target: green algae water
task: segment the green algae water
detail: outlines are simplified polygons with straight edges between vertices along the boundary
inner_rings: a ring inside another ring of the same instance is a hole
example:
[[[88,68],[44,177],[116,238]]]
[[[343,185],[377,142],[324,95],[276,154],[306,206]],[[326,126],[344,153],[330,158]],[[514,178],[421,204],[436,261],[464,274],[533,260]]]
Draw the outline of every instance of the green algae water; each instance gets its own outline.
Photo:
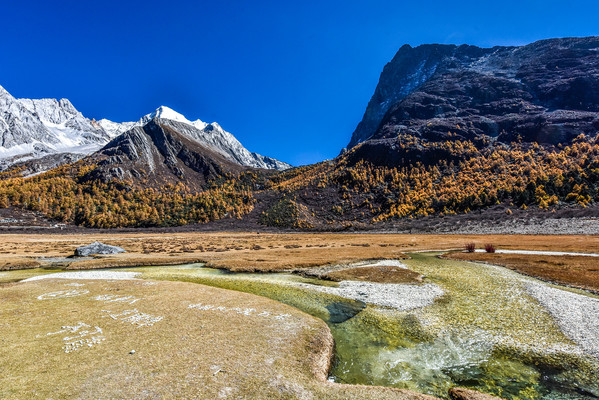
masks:
[[[527,283],[533,280],[503,268],[467,262],[439,259],[435,253],[411,254],[412,259],[403,261],[407,267],[425,276],[425,282],[440,286],[446,294],[429,306],[406,311],[381,308],[314,290],[309,287],[338,285],[333,282],[307,278],[285,273],[267,274],[234,273],[206,268],[198,264],[183,266],[128,268],[141,273],[143,278],[187,281],[257,294],[293,306],[325,321],[329,326],[336,341],[335,358],[329,379],[342,383],[389,386],[408,389],[447,398],[448,389],[453,386],[467,387],[508,399],[597,399],[599,395],[599,368],[596,360],[584,355],[560,330],[555,321],[535,299],[529,296],[525,288]]]

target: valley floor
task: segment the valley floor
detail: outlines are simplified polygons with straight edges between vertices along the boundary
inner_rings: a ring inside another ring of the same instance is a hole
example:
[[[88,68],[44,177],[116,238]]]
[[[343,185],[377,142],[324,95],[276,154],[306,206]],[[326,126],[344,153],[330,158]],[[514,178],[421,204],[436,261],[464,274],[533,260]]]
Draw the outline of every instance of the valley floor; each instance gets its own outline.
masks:
[[[486,244],[493,244],[497,249],[555,251],[586,253],[599,253],[599,235],[435,235],[381,234],[287,233],[283,234],[252,232],[202,232],[57,234],[56,234],[3,234],[0,241],[0,270],[46,267],[52,266],[70,269],[84,269],[181,264],[193,262],[205,262],[208,266],[236,271],[276,271],[315,267],[329,264],[346,263],[367,259],[404,258],[404,252],[462,249],[466,243],[475,243],[479,249]],[[123,247],[126,253],[89,258],[70,258],[78,247],[95,241]]]
[[[0,293],[4,307],[0,311],[0,368],[5,371],[0,379],[0,397],[20,399],[32,395],[86,398],[108,397],[163,398],[378,398],[423,399],[427,396],[413,392],[388,388],[334,384],[325,380],[333,348],[331,333],[322,320],[280,303],[258,296],[209,287],[195,283],[107,278],[96,280],[50,279],[16,283],[20,279],[66,270],[202,263],[215,268],[241,272],[321,271],[333,278],[384,281],[387,273],[393,271],[392,279],[420,280],[422,276],[457,292],[475,290],[464,284],[466,276],[483,289],[497,284],[507,291],[501,299],[513,299],[513,286],[502,287],[497,279],[505,275],[511,283],[515,278],[496,269],[480,269],[480,265],[447,260],[437,266],[417,252],[436,250],[462,250],[468,242],[480,249],[491,243],[498,249],[599,254],[599,236],[481,235],[319,234],[278,234],[251,232],[216,232],[137,233],[97,234],[5,234],[0,236]],[[501,265],[544,279],[595,290],[599,268],[599,257],[523,254],[453,253],[449,257]],[[127,253],[84,258],[71,258],[75,248],[96,241],[123,247]],[[401,262],[390,262],[388,266],[372,264],[370,273],[334,267],[341,265],[356,267],[358,261],[383,259],[404,260],[415,275],[398,274]],[[505,318],[518,318],[497,306],[490,293],[487,301],[489,321],[478,321],[503,331]],[[540,285],[533,294],[551,311],[555,295]],[[469,293],[463,300],[476,311],[482,302],[468,303],[478,295]],[[444,316],[447,298],[430,307]],[[479,269],[490,276],[488,282],[472,274]],[[548,332],[557,328],[544,313]],[[152,272],[138,269],[145,279],[153,279]],[[452,318],[470,318],[459,309]],[[493,320],[492,313],[500,313],[503,319]],[[65,371],[57,381],[55,371]],[[332,291],[322,286],[322,293]]]

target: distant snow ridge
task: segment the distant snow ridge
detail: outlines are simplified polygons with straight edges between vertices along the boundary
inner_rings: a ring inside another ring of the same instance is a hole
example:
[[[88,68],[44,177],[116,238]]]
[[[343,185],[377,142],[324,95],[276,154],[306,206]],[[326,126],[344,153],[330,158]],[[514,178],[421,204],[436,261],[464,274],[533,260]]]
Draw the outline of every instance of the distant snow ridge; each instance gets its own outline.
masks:
[[[109,141],[111,137],[103,128],[93,121],[86,118],[66,99],[57,100],[53,99],[16,99],[0,86],[0,167],[10,165],[16,162],[40,158],[51,154],[70,153],[85,155],[93,152],[99,149]]]
[[[258,168],[283,170],[292,166],[275,159],[250,152],[231,134],[216,123],[209,124],[200,120],[190,121],[181,114],[163,105],[152,113],[146,115],[136,122],[126,122],[118,123],[105,119],[97,121],[86,118],[66,99],[16,99],[0,85],[0,171],[22,161],[41,160],[29,173],[39,173],[67,162],[71,162],[98,151],[112,139],[137,126],[142,126],[153,119],[158,118],[167,123],[179,123],[175,128],[200,143],[220,153],[228,159],[241,165]]]
[[[217,122],[207,123],[200,120],[191,121],[181,114],[165,106],[161,106],[152,113],[144,116],[137,122],[125,122],[120,124],[104,119],[97,122],[105,131],[109,132],[113,135],[118,135],[127,131],[136,126],[142,126],[155,118],[159,118],[163,122],[201,144],[210,148],[218,152],[231,161],[246,166],[258,168],[284,170],[290,168],[291,165],[272,158],[248,151],[232,134],[226,131]]]

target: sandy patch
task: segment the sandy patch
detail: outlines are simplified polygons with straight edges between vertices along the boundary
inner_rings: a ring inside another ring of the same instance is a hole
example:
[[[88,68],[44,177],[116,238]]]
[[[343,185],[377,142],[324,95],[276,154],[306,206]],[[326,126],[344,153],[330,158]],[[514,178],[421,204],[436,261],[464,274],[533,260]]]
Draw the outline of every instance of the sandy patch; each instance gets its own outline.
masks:
[[[353,268],[362,267],[370,267],[385,266],[389,266],[403,268],[408,268],[401,261],[397,260],[378,260],[380,261],[372,262],[358,263],[350,265],[349,267]]]

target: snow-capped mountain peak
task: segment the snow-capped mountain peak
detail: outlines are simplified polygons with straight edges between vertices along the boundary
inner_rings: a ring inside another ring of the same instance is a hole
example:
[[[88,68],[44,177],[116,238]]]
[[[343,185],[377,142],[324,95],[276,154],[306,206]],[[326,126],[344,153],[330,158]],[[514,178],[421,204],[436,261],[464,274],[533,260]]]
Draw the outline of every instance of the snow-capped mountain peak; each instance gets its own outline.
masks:
[[[142,117],[140,121],[146,123],[155,118],[167,119],[188,124],[193,124],[186,117],[170,108],[165,106],[160,106],[153,112]]]
[[[257,168],[276,169],[283,170],[291,167],[289,164],[248,151],[232,134],[226,131],[217,122],[207,123],[199,119],[191,121],[181,114],[165,106],[161,106],[153,112],[144,116],[136,122],[125,122],[120,124],[104,119],[98,121],[99,125],[112,137],[117,136],[131,129],[136,126],[143,126],[155,118],[167,121],[171,121],[177,123],[176,129],[197,142],[210,148],[218,152],[231,161],[243,165]]]

